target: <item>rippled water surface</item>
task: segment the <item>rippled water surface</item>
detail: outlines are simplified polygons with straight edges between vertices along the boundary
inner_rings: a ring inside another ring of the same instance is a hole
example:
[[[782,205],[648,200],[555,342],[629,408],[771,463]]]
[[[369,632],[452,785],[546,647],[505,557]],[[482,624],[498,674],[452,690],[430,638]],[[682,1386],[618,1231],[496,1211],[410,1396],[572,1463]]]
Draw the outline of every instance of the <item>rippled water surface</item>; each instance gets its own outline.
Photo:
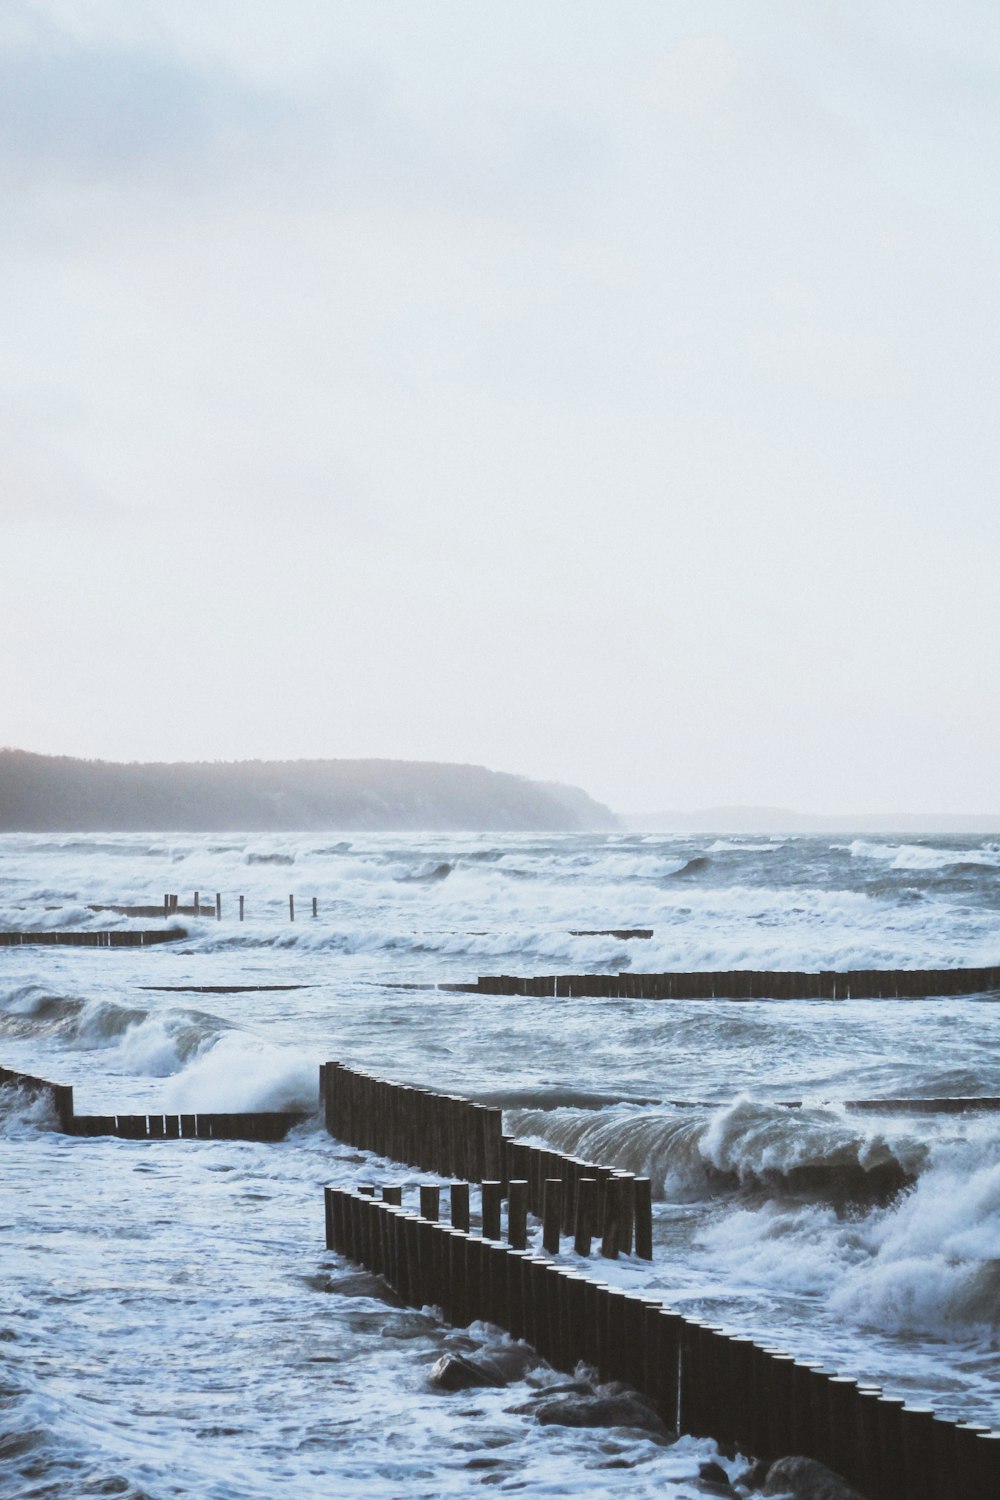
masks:
[[[930,1095],[1000,1095],[996,997],[890,1002],[686,1002],[496,998],[436,990],[481,974],[683,969],[932,967],[997,963],[1000,844],[979,840],[394,837],[85,836],[0,838],[0,928],[148,926],[89,906],[222,894],[222,918],[182,919],[186,939],[146,950],[0,949],[0,1063],[75,1085],[78,1111],[314,1107],[318,1063],[331,1056],[394,1077],[502,1102],[509,1130],[651,1175],[656,1195],[655,1264],[601,1262],[600,1272],[741,1327],[948,1412],[1000,1425],[1000,1115],[853,1114],[845,1100]],[[544,1430],[519,1411],[529,1387],[445,1397],[428,1388],[427,1367],[456,1338],[429,1314],[396,1307],[322,1245],[322,1183],[417,1177],[331,1142],[313,1121],[283,1144],[71,1140],[55,1135],[38,1107],[8,1095],[2,1124],[4,1305],[0,1314],[0,1382],[7,1423],[0,1455],[3,1494],[239,1497],[470,1494],[481,1486],[541,1495],[685,1495],[707,1445],[658,1446],[633,1434]],[[571,936],[571,928],[653,927],[651,941]],[[302,985],[285,991],[217,994],[195,986]]]

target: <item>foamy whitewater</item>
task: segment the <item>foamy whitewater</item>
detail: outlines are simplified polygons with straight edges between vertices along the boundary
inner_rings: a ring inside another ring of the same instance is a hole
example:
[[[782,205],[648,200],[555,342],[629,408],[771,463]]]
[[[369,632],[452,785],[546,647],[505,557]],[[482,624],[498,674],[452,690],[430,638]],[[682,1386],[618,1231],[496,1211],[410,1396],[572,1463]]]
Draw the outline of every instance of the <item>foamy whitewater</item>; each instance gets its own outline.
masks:
[[[1000,963],[1000,843],[976,839],[865,840],[656,837],[72,836],[0,838],[0,929],[151,926],[88,907],[223,894],[223,918],[180,919],[186,940],[145,950],[0,949],[0,1064],[75,1085],[78,1112],[316,1107],[318,1062],[332,1057],[388,1076],[503,1104],[508,1130],[651,1175],[655,1194],[655,1263],[591,1261],[591,1273],[639,1288],[948,1414],[1000,1427],[1000,1116],[856,1114],[843,1109],[845,1099],[933,1095],[1000,1095],[995,997],[892,1002],[677,1002],[477,997],[434,988],[489,972],[927,967]],[[428,1387],[427,1370],[444,1349],[499,1337],[483,1327],[459,1334],[424,1312],[392,1306],[376,1282],[323,1249],[322,1184],[427,1179],[333,1142],[313,1120],[280,1145],[61,1138],[39,1105],[6,1095],[1,1123],[4,1305],[0,1309],[0,1491],[3,1495],[250,1498],[469,1495],[484,1485],[528,1495],[684,1497],[713,1444],[686,1440],[667,1448],[630,1432],[543,1428],[522,1412],[530,1385],[444,1396]],[[654,928],[651,941],[571,936],[571,928]],[[303,989],[229,994],[196,993],[197,985],[305,985]]]

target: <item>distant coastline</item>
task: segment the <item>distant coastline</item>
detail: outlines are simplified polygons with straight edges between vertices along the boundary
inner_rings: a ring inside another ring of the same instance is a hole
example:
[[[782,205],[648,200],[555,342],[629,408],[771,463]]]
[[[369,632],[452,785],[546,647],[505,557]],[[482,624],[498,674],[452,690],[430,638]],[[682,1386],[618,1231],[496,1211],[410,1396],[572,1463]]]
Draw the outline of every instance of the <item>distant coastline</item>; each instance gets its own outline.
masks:
[[[621,825],[613,813],[576,787],[544,783],[474,765],[382,760],[316,760],[168,763],[123,763],[36,754],[16,749],[0,749],[0,832],[270,831],[405,831],[564,832],[617,831]]]

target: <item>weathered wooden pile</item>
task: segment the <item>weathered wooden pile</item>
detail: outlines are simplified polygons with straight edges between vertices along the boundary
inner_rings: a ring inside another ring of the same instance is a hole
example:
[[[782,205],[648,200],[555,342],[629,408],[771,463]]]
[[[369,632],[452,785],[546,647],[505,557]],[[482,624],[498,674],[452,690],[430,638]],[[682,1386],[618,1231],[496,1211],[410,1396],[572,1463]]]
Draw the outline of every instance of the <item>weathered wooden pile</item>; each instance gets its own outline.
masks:
[[[44,930],[30,931],[0,932],[0,946],[52,945],[77,947],[120,948],[146,946],[183,939],[189,936],[185,930],[177,928],[147,930],[117,929],[103,931],[79,930],[48,931]]]
[[[605,1258],[632,1251],[653,1258],[650,1180],[514,1139],[503,1133],[501,1110],[471,1100],[380,1079],[332,1060],[320,1066],[320,1101],[329,1133],[345,1143],[449,1179],[451,1224],[440,1223],[441,1183],[420,1185],[418,1212],[403,1206],[403,1188],[384,1188],[384,1202],[374,1199],[374,1189],[325,1188],[326,1246],[382,1275],[412,1306],[435,1305],[458,1327],[483,1319],[530,1343],[559,1370],[572,1371],[583,1361],[604,1381],[623,1380],[654,1402],[668,1426],[766,1460],[797,1452],[818,1459],[859,1487],[868,1500],[989,1500],[1000,1495],[1000,1435],[938,1417],[848,1377],[796,1359],[781,1348],[679,1313],[661,1300],[615,1288],[556,1259],[569,1232],[577,1256],[589,1256],[594,1235]],[[0,1086],[49,1096],[61,1131],[76,1136],[114,1135],[127,1139],[245,1139],[276,1142],[307,1117],[301,1112],[75,1115],[72,1087],[0,1067]],[[469,1182],[481,1183],[479,1234],[472,1231]],[[529,1249],[528,1214],[540,1218],[543,1252]],[[997,1108],[996,1100],[964,1100],[962,1106]],[[857,1101],[863,1105],[920,1101]]]
[[[869,1500],[987,1500],[1000,1495],[1000,1435],[947,1420],[815,1365],[798,1362],[783,1350],[684,1315],[658,1300],[605,1285],[547,1257],[406,1209],[395,1192],[395,1202],[378,1202],[367,1192],[325,1188],[326,1246],[380,1275],[410,1306],[439,1306],[446,1320],[458,1326],[484,1320],[533,1345],[555,1368],[572,1373],[581,1362],[594,1368],[602,1381],[624,1381],[653,1401],[667,1425],[682,1433],[715,1438],[724,1448],[769,1460],[793,1453],[814,1457],[856,1485]]]
[[[556,1194],[553,1184],[559,1184],[559,1222],[564,1233],[579,1233],[581,1211],[592,1227],[611,1225],[621,1248],[628,1251],[635,1242],[638,1254],[652,1258],[648,1182],[616,1169],[504,1136],[501,1110],[456,1096],[383,1080],[331,1060],[320,1067],[320,1097],[328,1133],[346,1143],[438,1175],[482,1183],[496,1181],[505,1189],[512,1178],[526,1183],[528,1211],[543,1218],[548,1204],[550,1218]]]
[[[177,1114],[164,1112],[94,1115],[75,1114],[73,1087],[0,1067],[0,1087],[17,1088],[31,1097],[47,1096],[51,1101],[60,1131],[65,1134],[83,1137],[114,1136],[125,1139],[243,1139],[257,1141],[279,1141],[309,1116],[303,1111],[206,1112]]]
[[[896,999],[988,993],[1000,990],[1000,967],[919,970],[867,970],[807,972],[751,970],[647,973],[631,971],[616,974],[572,974],[529,976],[495,975],[480,976],[473,986],[448,986],[474,993],[508,996],[574,998],[581,997],[670,1000],[845,999]]]

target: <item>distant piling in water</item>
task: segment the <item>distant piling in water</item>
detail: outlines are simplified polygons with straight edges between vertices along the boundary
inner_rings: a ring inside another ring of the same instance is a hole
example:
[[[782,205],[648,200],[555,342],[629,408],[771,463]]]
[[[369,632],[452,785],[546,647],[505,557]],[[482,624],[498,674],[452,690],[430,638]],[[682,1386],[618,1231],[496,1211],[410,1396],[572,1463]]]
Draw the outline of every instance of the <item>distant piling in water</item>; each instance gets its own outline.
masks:
[[[621,972],[617,974],[570,974],[529,976],[495,975],[479,976],[473,985],[449,985],[449,989],[500,996],[674,1000],[802,1000],[901,999],[986,994],[1000,991],[1000,966],[972,968],[821,971],[765,971]]]

